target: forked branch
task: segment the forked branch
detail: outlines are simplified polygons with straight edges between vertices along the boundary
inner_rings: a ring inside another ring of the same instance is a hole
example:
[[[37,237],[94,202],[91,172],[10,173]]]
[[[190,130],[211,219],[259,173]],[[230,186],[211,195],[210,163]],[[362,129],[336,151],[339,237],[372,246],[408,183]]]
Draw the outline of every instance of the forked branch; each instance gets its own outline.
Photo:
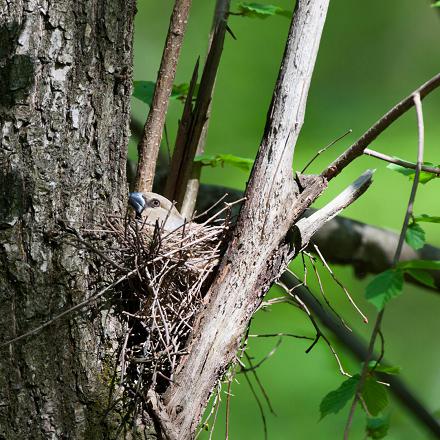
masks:
[[[273,96],[264,134],[246,193],[246,200],[243,206],[232,238],[206,299],[206,309],[202,311],[194,325],[194,331],[188,346],[190,351],[186,359],[180,365],[175,376],[175,382],[170,385],[164,396],[164,404],[180,439],[190,438],[196,428],[207,402],[210,393],[228,365],[234,358],[240,342],[251,317],[274,280],[284,268],[290,254],[290,247],[284,244],[284,239],[289,228],[312,202],[321,194],[326,185],[325,180],[316,176],[301,194],[292,176],[293,151],[303,122],[306,100],[328,6],[328,0],[305,1],[299,0],[296,5],[280,72]],[[165,433],[170,439],[172,434]]]

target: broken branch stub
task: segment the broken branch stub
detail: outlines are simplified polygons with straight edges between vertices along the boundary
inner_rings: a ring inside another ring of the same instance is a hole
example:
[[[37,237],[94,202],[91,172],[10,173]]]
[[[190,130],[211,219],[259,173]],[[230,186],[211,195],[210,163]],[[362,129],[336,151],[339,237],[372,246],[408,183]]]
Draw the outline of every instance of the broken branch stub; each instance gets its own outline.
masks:
[[[291,250],[284,240],[287,232],[293,223],[326,187],[326,179],[316,175],[301,193],[292,175],[292,162],[295,144],[302,126],[307,96],[328,6],[328,0],[307,1],[299,0],[296,6],[279,75],[273,96],[262,141],[246,193],[246,200],[242,209],[233,235],[214,281],[206,297],[206,307],[200,313],[194,325],[194,330],[188,345],[189,354],[179,365],[174,381],[164,395],[164,405],[174,432],[179,432],[179,439],[191,438],[198,424],[213,388],[234,357],[249,320],[272,283],[284,268]],[[163,432],[166,437],[173,438],[172,432]]]

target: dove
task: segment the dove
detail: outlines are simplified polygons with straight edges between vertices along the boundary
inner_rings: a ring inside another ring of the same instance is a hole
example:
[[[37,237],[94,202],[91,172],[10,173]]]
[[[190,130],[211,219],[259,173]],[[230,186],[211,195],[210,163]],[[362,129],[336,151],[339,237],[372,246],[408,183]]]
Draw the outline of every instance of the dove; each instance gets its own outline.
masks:
[[[156,222],[164,231],[171,232],[184,225],[186,221],[184,217],[181,215],[172,202],[163,196],[152,192],[133,192],[129,194],[129,203],[135,210],[137,219],[141,219],[145,221],[147,225],[155,226]]]

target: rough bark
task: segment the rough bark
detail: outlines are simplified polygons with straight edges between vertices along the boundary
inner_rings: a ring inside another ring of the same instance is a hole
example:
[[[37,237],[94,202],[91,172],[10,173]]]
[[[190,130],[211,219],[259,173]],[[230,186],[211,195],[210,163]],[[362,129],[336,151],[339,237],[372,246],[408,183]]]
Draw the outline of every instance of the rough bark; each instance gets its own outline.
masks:
[[[164,397],[165,411],[161,411],[165,434],[170,438],[191,438],[203,411],[212,388],[235,356],[242,336],[252,315],[266,292],[286,263],[290,251],[283,241],[290,226],[313,200],[321,193],[326,182],[319,178],[313,179],[301,194],[292,174],[292,164],[294,148],[302,125],[309,86],[328,5],[328,0],[309,2],[299,0],[296,7],[277,84],[274,93],[263,138],[246,193],[247,198],[242,209],[232,238],[215,279],[207,295],[209,303],[195,324],[188,357],[182,364]]]
[[[132,33],[135,0],[35,0],[24,2],[0,1],[0,133],[2,162],[0,206],[0,311],[2,318],[0,340],[5,341],[37,326],[62,310],[84,299],[96,290],[106,275],[93,261],[92,256],[66,242],[61,233],[61,222],[79,229],[96,224],[106,214],[120,211],[126,199],[125,169],[131,87]],[[111,438],[112,416],[104,417],[108,402],[108,382],[110,378],[111,337],[117,329],[111,317],[104,321],[105,312],[93,308],[85,314],[57,323],[37,336],[2,349],[0,356],[0,439]]]

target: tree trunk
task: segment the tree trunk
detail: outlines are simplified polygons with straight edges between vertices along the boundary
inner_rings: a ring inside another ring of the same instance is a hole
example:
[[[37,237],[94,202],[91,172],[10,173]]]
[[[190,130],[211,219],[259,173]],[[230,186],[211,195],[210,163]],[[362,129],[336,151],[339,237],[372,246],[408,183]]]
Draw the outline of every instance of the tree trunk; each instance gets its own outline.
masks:
[[[125,172],[131,88],[132,40],[135,0],[31,0],[33,1],[0,1],[0,131],[2,162],[0,206],[0,310],[1,316],[0,341],[6,341],[47,321],[62,310],[82,301],[96,291],[105,279],[104,270],[93,262],[93,255],[68,243],[60,225],[64,224],[80,230],[98,224],[107,213],[121,212],[127,192]],[[57,322],[37,335],[2,348],[0,356],[0,439],[94,439],[111,438],[117,416],[107,411],[113,347],[118,328],[116,321],[102,310],[91,308],[85,313]]]

